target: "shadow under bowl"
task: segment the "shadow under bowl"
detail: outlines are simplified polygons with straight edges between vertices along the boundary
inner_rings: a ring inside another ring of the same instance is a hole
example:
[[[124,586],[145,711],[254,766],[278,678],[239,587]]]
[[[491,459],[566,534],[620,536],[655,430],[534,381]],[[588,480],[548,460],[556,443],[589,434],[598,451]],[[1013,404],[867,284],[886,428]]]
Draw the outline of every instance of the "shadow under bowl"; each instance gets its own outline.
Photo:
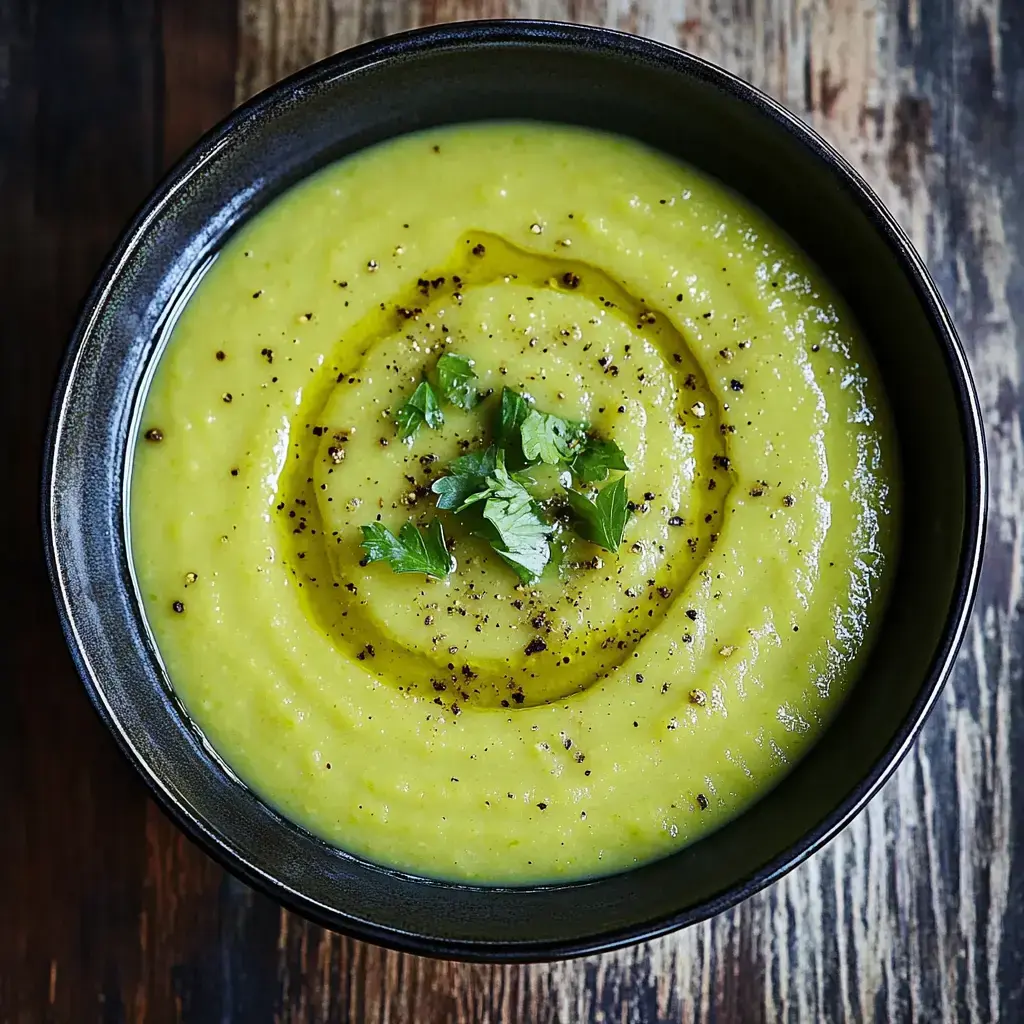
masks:
[[[485,960],[549,959],[591,953],[655,936],[717,914],[781,876],[840,831],[888,777],[908,748],[947,677],[966,625],[979,574],[986,505],[986,473],[979,411],[962,349],[935,287],[906,237],[860,177],[809,128],[756,90],[704,61],[656,43],[605,30],[536,22],[499,21],[436,27],[370,43],[315,65],[248,102],[203,139],[154,192],[112,253],[82,311],[59,384],[47,443],[43,501],[46,553],[68,643],[92,701],[129,759],[167,811],[206,850],[243,879],[315,921],[364,939],[426,955]],[[280,816],[224,769],[186,717],[164,678],[131,580],[126,535],[126,479],[133,421],[165,318],[196,269],[236,227],[301,178],[342,156],[397,135],[445,123],[496,118],[567,122],[633,137],[714,175],[761,208],[806,250],[845,297],[870,342],[894,412],[904,477],[904,528],[891,602],[867,668],[826,735],[775,789],[727,826],[672,856],[629,872],[577,883],[525,888],[485,888],[410,877],[337,851]]]

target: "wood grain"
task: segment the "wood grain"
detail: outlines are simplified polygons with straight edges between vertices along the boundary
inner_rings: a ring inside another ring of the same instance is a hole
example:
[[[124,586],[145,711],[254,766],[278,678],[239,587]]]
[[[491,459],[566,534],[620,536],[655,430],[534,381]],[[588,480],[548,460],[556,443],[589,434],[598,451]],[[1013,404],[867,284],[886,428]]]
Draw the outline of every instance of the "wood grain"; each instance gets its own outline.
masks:
[[[1024,3],[991,0],[91,0],[0,0],[0,412],[15,500],[3,503],[4,567],[20,589],[6,611],[12,639],[0,647],[0,679],[12,681],[0,723],[0,895],[0,1022],[351,1022],[492,1024],[606,1022],[1014,1021],[1024,1019],[1024,862],[1018,848],[1024,801],[1011,784],[1024,762],[1022,739],[1022,537],[1024,486],[1019,320],[1024,314],[1021,102],[1024,98]],[[365,39],[438,20],[506,16],[554,18],[614,26],[693,49],[756,83],[815,125],[865,173],[926,255],[969,348],[988,427],[993,486],[989,552],[981,598],[956,674],[916,748],[878,799],[842,836],[783,882],[718,919],[655,943],[568,964],[493,968],[440,963],[386,952],[309,926],[223,873],[174,829],[149,802],[89,709],[60,639],[40,559],[36,506],[38,446],[55,369],[78,301],[116,232],[162,170],[234,103],[312,60]]]
[[[140,785],[126,772],[109,739],[92,714],[63,647],[41,565],[38,520],[38,448],[59,353],[78,302],[114,232],[148,188],[155,174],[153,68],[154,7],[143,0],[114,17],[97,3],[55,3],[36,9],[25,3],[0,2],[0,133],[0,279],[3,283],[1,402],[6,478],[13,481],[15,499],[3,502],[4,578],[18,583],[18,599],[5,601],[6,633],[0,671],[6,697],[0,721],[0,852],[0,876],[6,920],[0,932],[0,1019],[69,1021],[75,1012],[74,991],[123,1006],[120,977],[135,974],[140,954],[133,926],[139,915],[138,862],[146,808]],[[107,145],[118,135],[130,143],[115,161]],[[40,74],[43,61],[53,61],[68,78]],[[89,90],[64,91],[66,81],[89,81]],[[107,131],[96,132],[96,109],[105,110]],[[84,927],[69,927],[69,917]]]
[[[102,0],[0,0],[0,396],[5,476],[14,496],[3,503],[3,579],[17,583],[17,601],[7,597],[0,661],[5,698],[0,721],[0,895],[0,1021],[177,1020],[180,1009],[203,998],[201,964],[220,961],[217,946],[221,916],[215,894],[222,874],[156,811],[92,711],[64,647],[41,557],[38,512],[40,444],[58,364],[78,306],[106,252],[167,161],[227,110],[233,98],[235,53],[227,44],[220,96],[190,28],[173,27],[186,6],[138,0],[120,5]],[[237,38],[237,9],[221,5],[221,44]],[[202,109],[184,98],[181,81],[190,77],[202,84]],[[209,974],[208,994],[217,994],[219,975]],[[192,72],[177,75],[187,54]]]

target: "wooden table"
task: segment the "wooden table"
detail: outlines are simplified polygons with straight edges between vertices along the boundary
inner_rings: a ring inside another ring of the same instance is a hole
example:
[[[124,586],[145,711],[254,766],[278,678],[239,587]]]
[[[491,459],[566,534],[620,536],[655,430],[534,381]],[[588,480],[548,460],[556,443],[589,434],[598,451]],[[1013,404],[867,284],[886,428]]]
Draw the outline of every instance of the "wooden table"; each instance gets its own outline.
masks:
[[[1024,807],[1011,782],[1024,765],[1021,693],[1022,525],[1024,521],[1021,354],[1015,319],[1024,312],[1024,273],[1020,261],[1024,220],[1024,0],[594,0],[0,0],[0,345],[5,478],[15,483],[3,505],[7,639],[0,647],[4,698],[0,721],[0,1022],[400,1022],[911,1021],[1024,1019],[1024,853],[1016,849]],[[369,37],[435,21],[503,15],[556,18],[604,24],[660,38],[708,56],[777,96],[826,135],[863,170],[925,253],[969,349],[988,426],[993,489],[987,569],[978,607],[955,675],[913,752],[881,795],[839,839],[778,885],[714,921],[649,945],[569,964],[515,968],[454,965],[389,953],[309,926],[225,874],[177,832],[146,796],[90,709],[61,640],[40,556],[36,492],[39,442],[57,364],[80,297],[123,222],[168,164],[236,102],[308,62]]]

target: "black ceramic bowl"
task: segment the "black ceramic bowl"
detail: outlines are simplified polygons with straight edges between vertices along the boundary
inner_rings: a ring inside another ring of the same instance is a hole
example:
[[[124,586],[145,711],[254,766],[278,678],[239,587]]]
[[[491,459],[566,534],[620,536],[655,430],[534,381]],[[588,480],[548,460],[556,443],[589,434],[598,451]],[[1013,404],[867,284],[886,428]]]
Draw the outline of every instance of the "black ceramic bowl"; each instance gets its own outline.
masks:
[[[850,166],[801,122],[744,83],[689,54],[609,31],[534,22],[488,22],[426,29],[373,43],[326,60],[256,97],[203,139],[159,187],[125,233],[85,304],[60,381],[46,454],[44,508],[47,556],[67,638],[90,697],[126,754],[175,821],[232,871],[304,915],[356,936],[419,953],[470,959],[519,960],[567,957],[649,938],[718,913],[779,877],[835,835],[875,793],[907,750],[947,676],[964,631],[979,572],[986,501],[986,475],[979,412],[962,349],[925,267],[893,220]],[[159,666],[129,573],[126,539],[126,457],[160,325],[198,264],[242,222],[299,179],[336,158],[395,135],[443,123],[488,118],[528,118],[569,122],[633,136],[715,175],[763,209],[807,250],[845,296],[870,340],[895,413],[904,471],[905,524],[892,601],[869,665],[827,735],[776,789],[732,823],[674,856],[632,871],[577,884],[495,889],[428,881],[381,868],[334,849],[279,816],[226,771],[187,720]]]

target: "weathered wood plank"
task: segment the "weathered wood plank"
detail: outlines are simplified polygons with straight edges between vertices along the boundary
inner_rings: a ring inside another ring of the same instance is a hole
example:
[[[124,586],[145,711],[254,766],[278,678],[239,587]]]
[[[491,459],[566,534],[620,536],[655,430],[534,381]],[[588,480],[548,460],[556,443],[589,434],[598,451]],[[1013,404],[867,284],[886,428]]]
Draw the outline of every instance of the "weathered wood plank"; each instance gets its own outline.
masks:
[[[234,1],[211,3],[206,0],[164,0],[161,6],[159,47],[162,94],[156,102],[162,128],[162,164],[169,166],[225,115],[234,92],[238,65],[238,11]]]
[[[993,477],[993,542],[979,608],[955,677],[917,747],[878,800],[835,843],[777,886],[711,923],[652,944],[585,961],[517,970],[438,966],[370,950],[283,916],[279,971],[283,986],[282,1021],[339,1019],[529,1021],[639,1020],[766,1021],[1015,1019],[1021,1012],[1021,987],[1012,983],[1018,947],[1004,945],[1004,931],[1019,937],[1021,922],[1007,920],[1011,902],[1015,808],[1010,787],[1014,736],[1019,736],[1022,468],[1019,386],[1020,350],[1013,319],[1024,311],[1013,228],[1022,222],[1024,198],[1013,174],[1021,139],[1011,103],[1021,98],[1021,12],[990,0],[732,0],[668,0],[648,3],[587,0],[281,0],[243,0],[239,99],[309,61],[372,35],[435,21],[494,16],[546,17],[608,25],[660,38],[703,54],[766,89],[816,126],[864,172],[925,254],[965,334],[990,430]],[[315,972],[349,979],[344,1005],[292,997]]]
[[[5,580],[18,582],[17,599],[5,601],[2,669],[6,700],[0,723],[0,906],[0,1021],[158,1021],[186,1017],[190,1007],[220,1005],[217,889],[222,873],[155,810],[89,705],[63,643],[42,561],[37,502],[40,445],[55,376],[79,304],[107,250],[166,164],[229,109],[234,91],[237,7],[151,0],[116,5],[96,0],[0,0],[0,411],[6,444],[5,479],[14,496],[3,503]],[[218,53],[222,61],[219,86],[210,86]],[[276,912],[267,943],[272,957]]]
[[[0,414],[5,439],[4,576],[11,588],[4,603],[4,639],[0,675],[4,681],[4,712],[0,717],[0,896],[5,922],[0,931],[0,1020],[30,1021],[84,1019],[130,1012],[132,993],[120,981],[137,976],[141,956],[134,926],[139,916],[146,800],[87,703],[62,642],[41,557],[37,504],[39,447],[57,365],[78,304],[103,254],[153,181],[156,163],[154,4],[141,0],[120,11],[93,0],[56,0],[44,5],[22,0],[1,0],[0,5],[0,341]]]

